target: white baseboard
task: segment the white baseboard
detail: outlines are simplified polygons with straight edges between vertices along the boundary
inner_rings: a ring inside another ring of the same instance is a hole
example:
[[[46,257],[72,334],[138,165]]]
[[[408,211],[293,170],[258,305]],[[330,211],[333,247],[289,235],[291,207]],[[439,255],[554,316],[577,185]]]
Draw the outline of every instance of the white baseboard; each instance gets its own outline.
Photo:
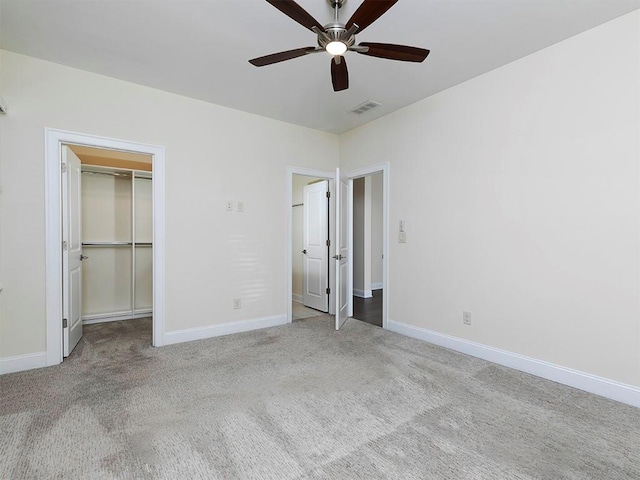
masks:
[[[383,283],[372,283],[371,288],[373,290],[378,290],[383,289],[384,286]]]
[[[133,316],[131,315],[131,311],[119,312],[107,314],[97,314],[87,315],[82,318],[84,325],[117,321],[145,318],[151,316],[153,312],[152,309],[147,309],[143,310],[137,310]]]
[[[0,358],[0,374],[6,374],[43,367],[47,366],[47,358],[46,351],[10,357]]]
[[[203,327],[194,328],[169,332],[165,332],[164,339],[164,345],[168,345],[190,341],[198,340],[221,336],[282,325],[287,324],[287,316],[284,314],[275,316],[247,320]]]
[[[387,323],[388,330],[424,341],[479,358],[556,382],[640,408],[640,388],[561,366],[481,344],[395,321],[389,319]]]
[[[293,302],[294,302],[298,303],[303,304],[303,296],[299,294],[292,294],[292,298]]]
[[[373,297],[372,290],[363,290],[353,288],[353,295],[362,298],[371,298]]]

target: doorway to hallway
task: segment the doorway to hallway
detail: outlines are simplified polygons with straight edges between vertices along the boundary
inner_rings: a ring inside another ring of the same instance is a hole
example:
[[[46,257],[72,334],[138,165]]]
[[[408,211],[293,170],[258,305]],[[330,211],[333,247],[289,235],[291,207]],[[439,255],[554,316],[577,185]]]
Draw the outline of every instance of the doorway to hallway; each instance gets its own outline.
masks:
[[[352,217],[353,245],[353,318],[381,327],[383,326],[383,245],[384,241],[383,210],[383,172],[378,172],[361,177],[353,179],[353,213]]]

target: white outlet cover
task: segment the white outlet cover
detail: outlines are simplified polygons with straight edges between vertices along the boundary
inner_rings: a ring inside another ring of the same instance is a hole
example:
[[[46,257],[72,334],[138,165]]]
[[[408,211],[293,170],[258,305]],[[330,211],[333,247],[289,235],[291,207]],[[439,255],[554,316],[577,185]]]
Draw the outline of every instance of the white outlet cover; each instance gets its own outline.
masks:
[[[225,204],[225,210],[228,211],[232,211],[233,209],[233,201],[226,201]]]
[[[237,211],[240,212],[244,212],[244,201],[238,201],[237,204]]]

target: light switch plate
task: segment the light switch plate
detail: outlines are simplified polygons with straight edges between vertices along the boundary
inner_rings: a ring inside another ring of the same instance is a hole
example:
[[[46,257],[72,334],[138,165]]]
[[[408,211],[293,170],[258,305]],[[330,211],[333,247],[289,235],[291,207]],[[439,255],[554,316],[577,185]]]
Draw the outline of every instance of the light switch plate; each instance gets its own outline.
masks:
[[[399,232],[398,237],[398,242],[401,243],[407,243],[407,239],[406,232]]]

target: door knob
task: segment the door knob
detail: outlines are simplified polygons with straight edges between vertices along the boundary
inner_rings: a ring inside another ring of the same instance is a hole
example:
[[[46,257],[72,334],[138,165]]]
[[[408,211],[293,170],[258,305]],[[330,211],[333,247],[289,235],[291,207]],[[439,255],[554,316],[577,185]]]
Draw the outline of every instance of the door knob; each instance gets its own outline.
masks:
[[[80,256],[80,260],[82,261],[89,258],[90,257],[81,254]]]
[[[307,250],[305,249],[303,250],[302,251],[303,254],[307,254]]]
[[[334,255],[333,258],[337,260],[341,260],[346,259],[346,256],[343,256],[339,254],[338,255]]]

